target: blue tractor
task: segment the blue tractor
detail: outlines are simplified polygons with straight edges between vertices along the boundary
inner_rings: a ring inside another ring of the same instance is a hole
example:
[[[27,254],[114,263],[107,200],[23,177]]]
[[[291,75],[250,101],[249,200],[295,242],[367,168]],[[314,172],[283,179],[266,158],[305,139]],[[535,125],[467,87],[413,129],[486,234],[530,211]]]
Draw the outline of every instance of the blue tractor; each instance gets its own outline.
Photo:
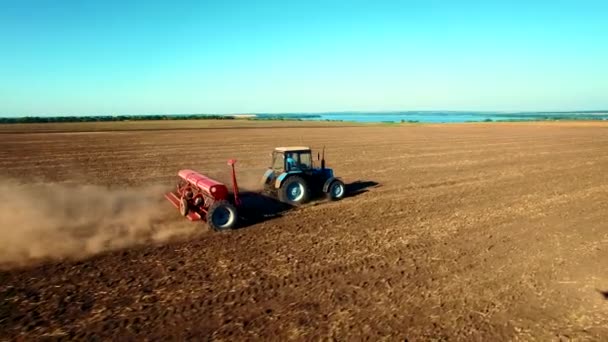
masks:
[[[276,147],[272,154],[272,164],[264,174],[262,181],[264,186],[264,192],[269,195],[279,199],[280,201],[290,205],[297,206],[307,203],[313,198],[324,195],[330,200],[339,200],[343,198],[347,192],[343,181],[334,176],[333,169],[325,167],[324,152],[321,159],[317,153],[317,160],[320,160],[320,167],[315,168],[313,164],[311,149],[308,147]]]

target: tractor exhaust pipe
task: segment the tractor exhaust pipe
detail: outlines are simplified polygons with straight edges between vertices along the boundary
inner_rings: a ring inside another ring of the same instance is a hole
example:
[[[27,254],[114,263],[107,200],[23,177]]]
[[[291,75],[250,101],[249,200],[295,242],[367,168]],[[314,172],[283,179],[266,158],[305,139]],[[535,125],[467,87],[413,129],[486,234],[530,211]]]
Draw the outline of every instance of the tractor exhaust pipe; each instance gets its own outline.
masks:
[[[232,172],[232,179],[234,198],[234,203],[238,208],[241,204],[239,194],[238,186],[236,176],[235,167],[236,161],[235,159],[232,159],[228,160],[228,165],[231,166]]]
[[[322,153],[321,165],[321,169],[324,170],[325,168],[325,160],[324,156],[325,152],[325,146],[323,146]]]

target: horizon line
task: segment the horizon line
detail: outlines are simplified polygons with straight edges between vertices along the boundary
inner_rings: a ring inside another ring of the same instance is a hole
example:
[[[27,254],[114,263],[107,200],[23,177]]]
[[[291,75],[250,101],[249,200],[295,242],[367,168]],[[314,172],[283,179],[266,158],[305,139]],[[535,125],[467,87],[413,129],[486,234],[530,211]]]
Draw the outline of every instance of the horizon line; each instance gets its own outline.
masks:
[[[548,110],[538,111],[510,111],[488,110],[371,110],[373,111],[358,110],[320,111],[268,112],[242,112],[220,113],[151,113],[107,114],[82,114],[78,115],[68,114],[45,114],[23,115],[0,114],[0,117],[8,118],[57,117],[75,117],[104,116],[144,116],[165,115],[169,116],[180,115],[212,115],[223,116],[246,115],[290,115],[307,114],[312,115],[335,114],[386,114],[409,113],[466,113],[479,114],[483,113],[502,114],[543,114],[547,113],[556,114],[571,114],[608,113],[608,109],[596,110],[560,110],[552,111]]]

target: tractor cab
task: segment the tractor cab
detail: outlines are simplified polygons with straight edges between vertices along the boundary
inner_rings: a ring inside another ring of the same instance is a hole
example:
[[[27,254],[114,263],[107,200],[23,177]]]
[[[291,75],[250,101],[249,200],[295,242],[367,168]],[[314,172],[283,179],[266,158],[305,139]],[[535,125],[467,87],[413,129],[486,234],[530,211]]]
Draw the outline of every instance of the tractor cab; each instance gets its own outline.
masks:
[[[275,173],[292,172],[309,172],[313,170],[311,151],[309,147],[276,147],[272,154],[272,169]]]
[[[345,191],[343,181],[333,176],[333,170],[325,167],[324,152],[322,160],[318,154],[317,158],[321,159],[319,168],[315,168],[313,164],[311,148],[302,146],[296,146],[292,147],[276,147],[272,153],[272,164],[264,174],[262,181],[266,193],[278,198],[282,201],[294,205],[298,205],[306,203],[314,195],[321,193],[326,194],[329,199],[334,200],[341,199],[344,195]]]

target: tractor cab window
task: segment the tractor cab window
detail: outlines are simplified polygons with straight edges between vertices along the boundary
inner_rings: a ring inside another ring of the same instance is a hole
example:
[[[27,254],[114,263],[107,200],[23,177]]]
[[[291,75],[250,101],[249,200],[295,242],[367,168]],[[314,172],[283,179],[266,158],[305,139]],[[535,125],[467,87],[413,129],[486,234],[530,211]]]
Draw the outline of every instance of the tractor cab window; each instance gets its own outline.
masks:
[[[273,154],[272,168],[276,171],[304,171],[312,169],[312,158],[310,152],[299,152],[289,152],[281,153],[277,152]]]
[[[312,158],[310,153],[308,152],[304,152],[299,155],[300,157],[299,163],[300,169],[304,170],[308,170],[312,169]]]
[[[282,171],[283,170],[285,166],[284,159],[284,155],[281,153],[273,153],[272,168],[273,169],[278,171]]]
[[[287,171],[297,170],[299,169],[298,164],[298,154],[296,153],[291,153],[291,152],[285,154],[285,162],[286,160],[285,166]]]

